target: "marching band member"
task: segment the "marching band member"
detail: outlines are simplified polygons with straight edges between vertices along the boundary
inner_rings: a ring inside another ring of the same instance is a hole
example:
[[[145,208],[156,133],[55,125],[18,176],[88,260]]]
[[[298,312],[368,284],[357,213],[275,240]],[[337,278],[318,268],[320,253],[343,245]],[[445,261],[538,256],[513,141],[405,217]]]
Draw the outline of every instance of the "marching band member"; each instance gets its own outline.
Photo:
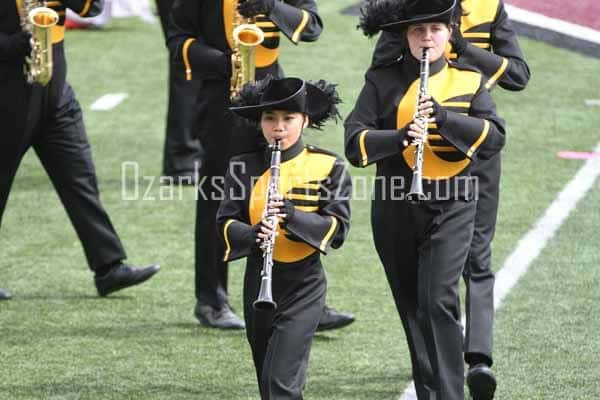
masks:
[[[227,288],[227,264],[221,257],[223,246],[218,237],[215,218],[222,191],[222,179],[226,172],[229,159],[234,155],[254,150],[261,134],[255,127],[248,124],[228,109],[230,105],[231,54],[234,47],[232,35],[237,14],[244,18],[255,18],[257,26],[264,32],[265,40],[256,48],[256,79],[261,79],[269,74],[279,78],[284,75],[278,61],[281,34],[295,44],[317,40],[322,30],[322,23],[315,0],[218,0],[212,1],[176,0],[173,7],[168,45],[175,56],[185,66],[188,79],[198,79],[202,81],[202,92],[197,102],[195,128],[206,156],[201,167],[196,216],[195,245],[195,292],[197,302],[193,313],[202,325],[224,329],[244,329],[244,322],[229,308]],[[324,306],[320,329],[330,329],[342,327],[354,321],[354,316]]]
[[[475,229],[463,275],[467,290],[465,311],[466,315],[464,360],[470,365],[466,380],[474,400],[487,400],[493,398],[496,385],[496,380],[491,369],[493,362],[492,353],[494,310],[493,290],[494,284],[494,275],[491,264],[491,244],[495,230],[499,198],[499,187],[501,171],[501,158],[499,153],[489,160],[477,163],[471,173],[478,178],[479,191],[475,223]],[[487,77],[486,88],[493,89],[497,84],[505,90],[518,91],[524,89],[529,80],[530,72],[519,45],[517,35],[506,13],[503,0],[462,0],[457,4],[455,14],[455,24],[447,53],[451,59],[458,59],[461,64],[468,64],[478,69]],[[399,57],[403,43],[401,35],[391,32],[382,32],[373,55],[373,64],[383,64]]]
[[[175,184],[192,185],[196,183],[197,175],[197,170],[202,160],[203,151],[198,140],[193,133],[192,124],[194,118],[195,98],[200,94],[201,86],[198,80],[187,81],[184,66],[174,57],[169,57],[168,68],[168,102],[165,129],[165,139],[163,153],[162,173],[164,177],[170,177]],[[170,13],[174,0],[156,0],[156,6],[162,30],[166,43]]]
[[[254,123],[260,123],[263,136],[270,145],[279,140],[281,148],[280,164],[272,166],[269,162],[272,151],[268,148],[232,158],[225,182],[225,198],[220,205],[217,217],[219,228],[226,244],[224,261],[247,257],[244,284],[244,312],[248,342],[251,347],[262,400],[302,399],[312,339],[321,317],[326,295],[326,279],[320,259],[331,248],[340,248],[349,230],[351,181],[342,159],[334,154],[303,143],[302,132],[305,127],[320,128],[327,119],[338,117],[336,105],[339,101],[333,86],[323,81],[313,84],[297,78],[283,78],[263,81],[245,86],[232,111]],[[263,242],[276,233],[273,252],[272,297],[277,305],[275,312],[256,311],[251,308],[259,294],[263,256],[260,248]],[[280,169],[276,191],[265,204],[271,177],[271,166]],[[268,222],[267,216],[276,215],[280,221],[276,228]]]
[[[368,36],[381,30],[395,32],[406,43],[400,56],[392,62],[375,65],[367,71],[364,85],[354,108],[345,123],[346,156],[354,165],[363,167],[376,162],[377,176],[372,211],[372,226],[376,250],[381,260],[400,316],[405,330],[412,363],[413,377],[419,399],[463,399],[464,367],[462,357],[463,344],[460,320],[458,284],[468,253],[474,225],[477,192],[470,172],[475,164],[490,158],[500,151],[504,143],[504,125],[495,112],[495,106],[485,86],[486,80],[479,72],[447,60],[443,53],[452,34],[451,20],[456,0],[370,1],[362,10],[361,26]],[[425,139],[422,189],[426,199],[415,204],[405,201],[412,183],[416,144]],[[419,95],[420,61],[424,47],[428,49],[428,86],[426,94]]]
[[[148,279],[160,269],[156,264],[139,270],[124,263],[126,255],[120,240],[105,210],[100,202],[96,174],[89,143],[83,122],[81,108],[70,85],[66,80],[66,62],[63,42],[65,11],[67,7],[83,16],[95,16],[101,11],[100,0],[66,0],[51,3],[59,19],[57,24],[51,29],[52,44],[49,50],[53,55],[52,79],[45,85],[35,82],[29,83],[23,72],[24,58],[31,53],[30,32],[24,28],[25,14],[30,9],[26,5],[40,3],[30,0],[13,1],[3,1],[0,5],[0,97],[0,124],[2,131],[0,138],[0,224],[12,183],[21,160],[29,148],[33,148],[49,176],[82,244],[89,266],[95,273],[95,284],[100,296],[140,283]]]

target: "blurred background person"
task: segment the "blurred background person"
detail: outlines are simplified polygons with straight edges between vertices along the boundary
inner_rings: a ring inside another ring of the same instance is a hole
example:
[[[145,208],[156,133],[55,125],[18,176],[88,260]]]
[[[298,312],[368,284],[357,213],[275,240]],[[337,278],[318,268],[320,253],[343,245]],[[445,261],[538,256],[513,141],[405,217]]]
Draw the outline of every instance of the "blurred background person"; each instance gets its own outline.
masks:
[[[197,79],[186,80],[185,65],[173,54],[169,50],[168,75],[168,100],[162,170],[163,176],[172,178],[173,183],[193,184],[197,181],[197,176],[202,157],[202,147],[192,128],[196,98],[201,92],[201,81]],[[157,9],[164,37],[165,44],[167,39],[167,29],[170,13],[174,0],[156,0]]]

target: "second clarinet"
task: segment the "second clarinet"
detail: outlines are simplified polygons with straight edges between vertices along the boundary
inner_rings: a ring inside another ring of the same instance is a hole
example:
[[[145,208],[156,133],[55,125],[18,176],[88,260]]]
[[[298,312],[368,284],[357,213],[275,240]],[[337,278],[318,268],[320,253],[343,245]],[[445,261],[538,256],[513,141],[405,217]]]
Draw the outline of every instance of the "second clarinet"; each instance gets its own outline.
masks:
[[[415,160],[410,190],[407,196],[407,200],[412,203],[417,203],[426,200],[427,198],[423,191],[422,178],[423,180],[423,172],[424,150],[427,143],[427,134],[428,120],[427,116],[418,116],[418,108],[422,98],[427,95],[428,89],[429,67],[429,59],[428,54],[429,48],[424,47],[420,63],[420,74],[415,117],[419,119],[423,122],[425,129],[422,138],[414,140],[415,146]]]
[[[269,223],[273,228],[273,233],[262,243],[261,248],[263,252],[263,265],[261,273],[261,282],[258,297],[253,304],[253,308],[258,311],[266,311],[275,310],[277,306],[272,297],[272,279],[273,257],[278,221],[277,215],[269,215],[267,211],[266,217]],[[278,140],[271,146],[270,177],[268,187],[266,203],[266,210],[271,201],[278,192],[278,184],[280,171],[281,155],[281,142]]]

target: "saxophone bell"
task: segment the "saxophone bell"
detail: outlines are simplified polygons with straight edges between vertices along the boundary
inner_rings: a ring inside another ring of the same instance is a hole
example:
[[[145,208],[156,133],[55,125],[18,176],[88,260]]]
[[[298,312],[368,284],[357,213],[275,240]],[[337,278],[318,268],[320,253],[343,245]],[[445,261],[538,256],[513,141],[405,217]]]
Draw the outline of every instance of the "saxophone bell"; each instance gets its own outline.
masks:
[[[256,57],[256,47],[264,41],[264,33],[256,24],[256,17],[245,18],[237,11],[239,4],[246,0],[232,0],[232,7],[234,11],[233,20],[232,39],[232,71],[230,85],[230,97],[233,98],[238,95],[243,85],[248,82],[255,80]]]
[[[26,26],[31,34],[31,46],[32,48],[30,56],[26,58],[26,67],[25,65],[27,79],[29,83],[37,83],[45,87],[52,78],[53,67],[52,42],[51,28],[59,22],[59,16],[55,11],[46,7],[36,7],[28,12]]]
[[[256,61],[256,47],[264,41],[264,32],[254,24],[242,24],[233,29],[233,38],[235,46],[232,56],[232,69],[231,86],[230,90],[232,98],[238,95],[241,88],[246,82],[254,81],[255,77]]]

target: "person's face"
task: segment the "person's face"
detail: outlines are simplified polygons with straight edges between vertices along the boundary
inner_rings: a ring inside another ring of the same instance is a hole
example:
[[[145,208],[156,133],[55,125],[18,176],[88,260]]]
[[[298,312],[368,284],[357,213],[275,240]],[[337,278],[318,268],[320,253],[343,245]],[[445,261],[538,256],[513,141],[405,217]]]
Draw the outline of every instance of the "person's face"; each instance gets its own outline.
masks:
[[[422,51],[425,47],[429,48],[429,61],[434,62],[444,55],[444,51],[451,35],[452,28],[444,23],[438,22],[434,22],[432,23],[419,23],[411,25],[407,28],[407,38],[411,54],[419,60],[422,56]]]
[[[297,112],[292,112],[280,110],[270,110],[262,113],[261,120],[261,127],[263,135],[269,144],[273,144],[277,140],[281,140],[281,149],[285,150],[292,146],[299,138],[303,129],[308,125],[308,119],[304,114]]]

